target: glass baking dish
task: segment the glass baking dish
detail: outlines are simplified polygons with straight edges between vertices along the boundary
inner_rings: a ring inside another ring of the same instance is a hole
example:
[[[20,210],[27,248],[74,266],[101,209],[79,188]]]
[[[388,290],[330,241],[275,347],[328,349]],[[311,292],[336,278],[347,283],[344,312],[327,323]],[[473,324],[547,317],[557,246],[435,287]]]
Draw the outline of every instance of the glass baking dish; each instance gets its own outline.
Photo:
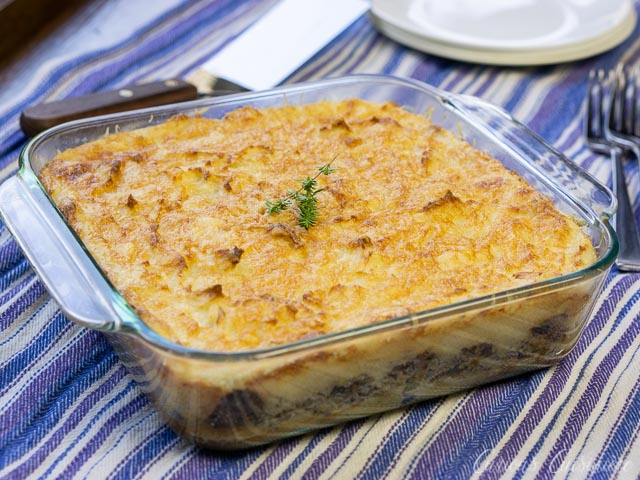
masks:
[[[246,93],[72,122],[54,128],[33,139],[21,152],[19,172],[0,186],[0,215],[34,268],[67,317],[81,325],[104,332],[119,355],[169,425],[190,440],[205,447],[232,449],[250,447],[498,380],[553,364],[567,354],[579,338],[618,250],[617,239],[607,219],[614,214],[616,203],[609,190],[504,112],[477,99],[443,92],[418,81],[384,76],[358,75],[288,86],[264,92]],[[434,122],[458,134],[479,149],[489,153],[554,201],[558,209],[578,220],[596,248],[597,261],[588,268],[542,282],[361,327],[265,349],[236,352],[201,351],[176,344],[150,330],[111,285],[47,195],[36,175],[58,152],[101,137],[110,132],[130,130],[159,123],[177,114],[200,115],[216,119],[239,107],[249,105],[258,108],[352,98],[375,101],[393,101],[416,113],[429,115]]]

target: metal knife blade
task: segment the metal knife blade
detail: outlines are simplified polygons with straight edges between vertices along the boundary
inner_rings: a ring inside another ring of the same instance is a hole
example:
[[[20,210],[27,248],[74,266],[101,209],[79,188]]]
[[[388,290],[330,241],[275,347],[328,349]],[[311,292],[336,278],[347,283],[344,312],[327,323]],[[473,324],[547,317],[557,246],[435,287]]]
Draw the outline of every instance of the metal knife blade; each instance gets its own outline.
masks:
[[[37,104],[28,107],[21,113],[20,124],[23,132],[30,136],[64,122],[93,116],[192,100],[201,95],[217,96],[249,90],[261,90],[271,88],[281,83],[334,38],[368,10],[369,2],[365,0],[281,0],[262,17],[185,79],[172,79],[128,86],[124,88]]]

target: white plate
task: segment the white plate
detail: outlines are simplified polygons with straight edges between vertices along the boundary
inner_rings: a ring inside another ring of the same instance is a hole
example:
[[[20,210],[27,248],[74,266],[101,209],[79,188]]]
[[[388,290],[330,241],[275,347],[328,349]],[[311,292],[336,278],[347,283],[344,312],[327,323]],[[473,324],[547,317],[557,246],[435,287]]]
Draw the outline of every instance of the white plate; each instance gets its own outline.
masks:
[[[624,41],[634,29],[637,20],[634,6],[630,0],[566,0],[560,3],[556,0],[373,0],[370,17],[378,29],[395,40],[425,52],[459,60],[502,65],[530,65],[556,63],[580,59],[606,51]]]

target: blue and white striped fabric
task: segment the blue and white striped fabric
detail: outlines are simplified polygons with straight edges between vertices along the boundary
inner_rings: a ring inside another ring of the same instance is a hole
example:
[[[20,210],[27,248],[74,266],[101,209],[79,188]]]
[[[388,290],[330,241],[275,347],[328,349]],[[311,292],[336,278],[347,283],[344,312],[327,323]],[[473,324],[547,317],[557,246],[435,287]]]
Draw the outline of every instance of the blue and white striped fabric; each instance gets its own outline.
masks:
[[[65,318],[45,290],[4,226],[0,228],[0,478],[480,478],[639,478],[640,465],[640,276],[612,271],[582,337],[573,351],[557,367],[271,445],[237,453],[207,452],[191,446],[164,425],[101,334],[80,328]],[[18,152],[26,140],[18,126],[19,111],[31,103],[122,86],[132,82],[185,75],[264,13],[276,0],[154,1],[152,10],[147,2],[103,1],[74,24],[61,29],[52,45],[37,47],[30,55],[40,60],[38,69],[15,73],[0,96],[0,181],[16,172]],[[609,181],[610,167],[606,159],[589,151],[581,136],[584,96],[589,69],[611,68],[620,62],[640,64],[640,26],[626,42],[607,53],[583,61],[538,68],[499,68],[449,61],[403,47],[378,34],[364,16],[305,65],[289,82],[355,73],[380,73],[417,78],[446,90],[478,96],[503,107],[605,183]],[[639,166],[629,163],[628,171],[637,210],[640,196]]]

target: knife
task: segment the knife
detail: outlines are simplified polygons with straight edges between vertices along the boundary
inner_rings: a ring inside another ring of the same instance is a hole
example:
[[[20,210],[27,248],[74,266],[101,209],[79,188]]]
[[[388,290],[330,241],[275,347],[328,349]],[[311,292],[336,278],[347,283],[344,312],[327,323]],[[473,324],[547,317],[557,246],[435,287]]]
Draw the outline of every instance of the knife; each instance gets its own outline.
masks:
[[[192,100],[202,95],[214,96],[250,90],[262,90],[271,88],[281,83],[315,54],[368,10],[369,2],[365,0],[280,0],[276,5],[235,39],[183,80],[177,78],[129,86],[119,89],[37,104],[25,108],[20,117],[20,124],[24,133],[31,136],[63,122],[93,116]]]

